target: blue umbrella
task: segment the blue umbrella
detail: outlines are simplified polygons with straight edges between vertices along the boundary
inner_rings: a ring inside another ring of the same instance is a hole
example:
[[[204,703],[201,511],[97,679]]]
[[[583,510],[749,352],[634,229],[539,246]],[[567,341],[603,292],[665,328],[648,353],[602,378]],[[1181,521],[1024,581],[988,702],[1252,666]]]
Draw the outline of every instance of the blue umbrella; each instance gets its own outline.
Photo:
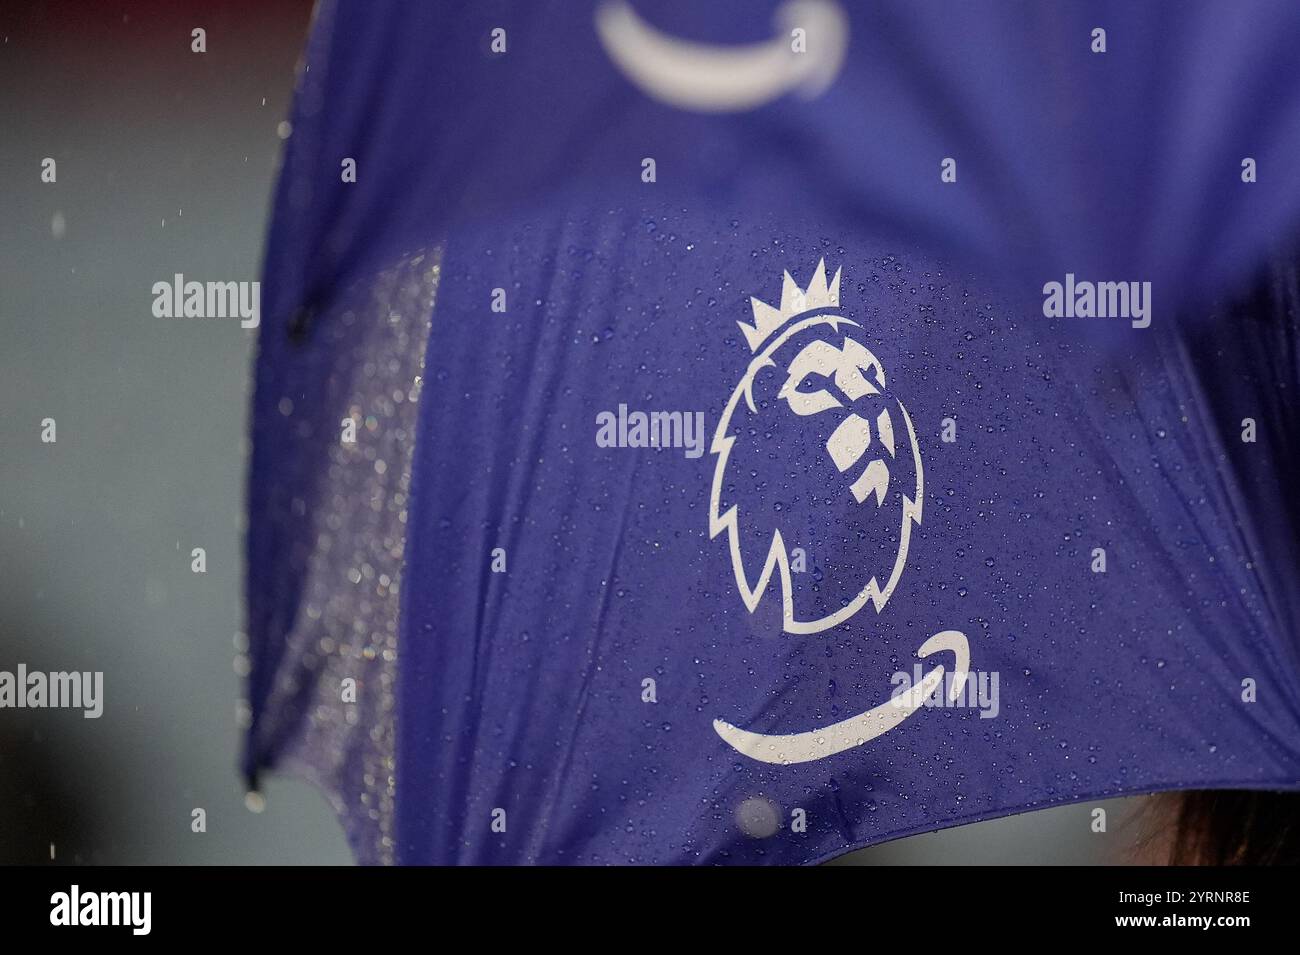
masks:
[[[900,836],[1067,802],[1182,788],[1296,789],[1300,784],[1298,509],[1285,481],[1296,465],[1296,277],[1291,250],[1300,207],[1300,114],[1291,47],[1300,9],[1289,3],[1096,5],[788,2],[690,4],[608,0],[594,5],[325,3],[318,12],[299,83],[267,252],[254,410],[249,543],[249,777],[276,766],[313,777],[333,796],[361,861],[416,863],[805,863]]]

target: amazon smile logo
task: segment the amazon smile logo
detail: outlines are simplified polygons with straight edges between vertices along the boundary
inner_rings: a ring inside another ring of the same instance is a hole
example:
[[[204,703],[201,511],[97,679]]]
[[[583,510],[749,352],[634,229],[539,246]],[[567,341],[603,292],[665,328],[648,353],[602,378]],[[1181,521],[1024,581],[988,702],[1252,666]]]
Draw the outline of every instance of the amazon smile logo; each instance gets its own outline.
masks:
[[[782,631],[795,635],[816,635],[846,622],[869,607],[873,616],[884,611],[906,568],[914,529],[923,518],[924,478],[921,450],[909,411],[895,392],[892,373],[872,350],[872,336],[840,306],[840,271],[830,280],[821,261],[806,288],[786,272],[778,307],[751,298],[754,324],[738,323],[753,357],[722,412],[710,450],[716,457],[709,507],[710,538],[725,537],[737,592],[751,614],[769,589],[780,591]],[[737,751],[761,762],[785,764],[815,761],[863,744],[899,725],[941,695],[954,702],[962,695],[970,671],[968,638],[958,630],[942,630],[920,644],[919,658],[951,651],[955,665],[946,677],[942,664],[921,675],[874,708],[834,724],[792,734],[769,735],[745,730],[719,719],[713,725],[719,736]],[[794,534],[816,534],[818,528],[829,528],[821,577],[811,584],[797,585],[787,544]],[[831,546],[830,535],[864,541],[861,547]]]
[[[768,41],[746,45],[711,45],[683,40],[654,28],[642,19],[627,0],[607,0],[596,8],[595,21],[598,38],[611,60],[631,82],[649,96],[673,107],[703,112],[733,112],[754,109],[793,91],[811,99],[827,89],[841,70],[848,41],[847,17],[835,0],[789,0],[775,11],[775,35]]]

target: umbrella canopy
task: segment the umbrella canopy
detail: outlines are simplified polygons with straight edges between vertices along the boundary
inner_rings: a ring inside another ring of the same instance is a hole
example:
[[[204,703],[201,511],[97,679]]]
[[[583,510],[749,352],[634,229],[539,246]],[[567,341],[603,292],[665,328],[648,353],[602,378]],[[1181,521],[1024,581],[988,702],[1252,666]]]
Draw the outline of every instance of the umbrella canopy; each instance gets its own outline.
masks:
[[[1287,167],[1300,142],[1290,47],[1300,10],[1290,3],[1243,3],[1228,23],[1216,4],[1091,5],[789,2],[606,2],[595,4],[322,4],[300,77],[268,247],[254,408],[249,541],[249,775],[277,765],[310,775],[333,795],[362,861],[419,863],[812,862],[885,839],[1056,804],[1165,789],[1300,787],[1299,511],[1284,481],[1296,463],[1297,285],[1292,249],[1300,186]]]

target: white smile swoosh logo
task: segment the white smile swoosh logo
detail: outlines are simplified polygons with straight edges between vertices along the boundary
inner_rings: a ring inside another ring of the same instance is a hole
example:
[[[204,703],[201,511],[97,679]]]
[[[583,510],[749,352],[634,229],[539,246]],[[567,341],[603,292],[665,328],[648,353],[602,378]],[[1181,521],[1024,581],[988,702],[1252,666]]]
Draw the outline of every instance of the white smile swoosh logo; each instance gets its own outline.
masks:
[[[809,99],[821,93],[832,83],[842,66],[848,38],[847,16],[834,0],[790,0],[776,10],[776,34],[771,40],[744,46],[714,45],[685,41],[655,29],[639,17],[627,0],[608,0],[597,7],[595,18],[597,33],[608,55],[626,76],[646,94],[669,105],[704,112],[742,111],[755,108],[796,90]]]
[[[858,746],[895,728],[920,707],[944,681],[944,666],[937,666],[909,691],[866,712],[837,723],[807,732],[787,735],[766,735],[743,730],[722,720],[714,720],[714,729],[722,739],[745,756],[767,763],[792,764],[818,760]],[[949,699],[956,701],[964,688],[969,670],[969,648],[967,638],[960,631],[950,630],[935,634],[918,649],[918,656],[924,658],[938,651],[951,651],[956,659],[949,691]]]

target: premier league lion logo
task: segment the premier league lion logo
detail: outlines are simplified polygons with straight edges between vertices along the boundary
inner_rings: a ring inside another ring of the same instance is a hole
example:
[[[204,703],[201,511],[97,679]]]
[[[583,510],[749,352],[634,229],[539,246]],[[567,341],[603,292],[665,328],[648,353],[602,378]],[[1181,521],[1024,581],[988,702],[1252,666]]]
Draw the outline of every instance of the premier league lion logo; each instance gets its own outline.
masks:
[[[711,499],[710,534],[714,538],[726,530],[736,585],[747,608],[753,612],[777,571],[785,632],[803,634],[820,632],[847,620],[869,603],[879,613],[894,592],[906,564],[912,526],[922,521],[923,467],[913,424],[905,406],[892,393],[887,371],[865,342],[862,325],[844,316],[839,305],[840,271],[828,285],[824,262],[820,262],[810,284],[802,290],[787,271],[778,309],[752,298],[754,325],[739,323],[754,357],[725,407],[710,450],[717,456]],[[827,556],[803,588],[793,581],[789,548],[797,544],[824,555],[839,554],[839,567]],[[846,534],[862,542],[862,546],[814,546]]]
[[[889,372],[871,349],[864,325],[846,316],[840,306],[840,270],[828,284],[824,262],[819,262],[810,284],[802,289],[786,271],[779,308],[751,298],[754,324],[739,323],[754,357],[724,408],[710,451],[717,456],[710,498],[710,536],[715,539],[725,531],[735,583],[746,608],[753,614],[766,590],[780,588],[782,630],[791,634],[815,634],[844,623],[869,604],[878,615],[895,591],[906,565],[913,526],[921,523],[924,482],[921,456],[912,419],[892,390]],[[909,692],[835,725],[788,735],[758,734],[715,719],[715,730],[732,748],[770,764],[816,760],[861,744],[897,726],[936,692],[960,693],[969,665],[965,635],[951,629],[933,635],[917,651],[922,658],[942,649],[953,651],[957,664],[944,688],[944,667],[936,667]],[[815,554],[813,571],[795,574],[790,551],[795,548]]]

